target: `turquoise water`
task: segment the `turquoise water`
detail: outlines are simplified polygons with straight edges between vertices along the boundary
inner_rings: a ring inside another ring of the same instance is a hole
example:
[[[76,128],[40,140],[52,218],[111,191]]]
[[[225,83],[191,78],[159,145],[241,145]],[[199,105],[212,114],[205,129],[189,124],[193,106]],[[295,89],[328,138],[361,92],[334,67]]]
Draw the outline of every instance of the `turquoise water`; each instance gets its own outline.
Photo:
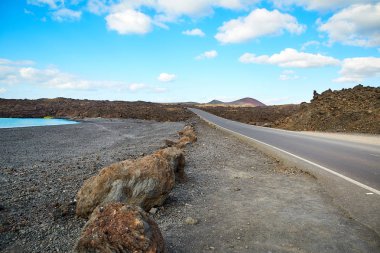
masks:
[[[42,126],[63,125],[72,124],[76,124],[80,122],[62,119],[53,119],[33,118],[0,118],[0,128],[14,128],[21,127]]]

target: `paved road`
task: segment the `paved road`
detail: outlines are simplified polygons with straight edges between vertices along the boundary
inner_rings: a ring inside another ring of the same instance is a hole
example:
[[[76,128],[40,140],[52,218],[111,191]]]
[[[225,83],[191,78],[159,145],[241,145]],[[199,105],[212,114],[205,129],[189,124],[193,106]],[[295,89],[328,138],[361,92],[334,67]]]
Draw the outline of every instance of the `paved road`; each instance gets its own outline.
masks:
[[[351,142],[311,136],[296,132],[254,126],[233,121],[222,118],[198,109],[189,109],[202,118],[218,126],[253,139],[262,143],[270,145],[280,152],[284,152],[318,167],[327,171],[371,192],[380,195],[380,146],[374,145],[369,145]]]

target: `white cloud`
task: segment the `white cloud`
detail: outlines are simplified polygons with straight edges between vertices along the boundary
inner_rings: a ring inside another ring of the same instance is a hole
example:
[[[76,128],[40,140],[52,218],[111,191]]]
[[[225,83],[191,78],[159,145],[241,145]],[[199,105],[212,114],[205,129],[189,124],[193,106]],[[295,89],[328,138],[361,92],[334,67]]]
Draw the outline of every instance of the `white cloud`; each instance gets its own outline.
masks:
[[[43,6],[46,5],[50,7],[51,9],[55,9],[64,5],[64,0],[27,0],[27,4],[39,6]]]
[[[176,75],[174,74],[165,73],[161,73],[157,78],[157,80],[159,80],[161,82],[171,82],[175,80],[176,79]]]
[[[66,8],[62,8],[52,13],[52,19],[59,22],[72,21],[76,21],[80,20],[82,13],[81,11],[76,11]]]
[[[132,91],[136,91],[147,88],[147,85],[142,83],[133,83],[128,85],[128,89]]]
[[[194,16],[196,17],[206,15],[212,12],[210,1],[204,0],[183,0],[179,1],[167,0],[159,0],[154,2],[154,6],[157,11],[163,13],[168,16],[182,16],[180,15]]]
[[[0,84],[10,85],[27,84],[50,88],[83,90],[107,88],[108,89],[123,90],[127,89],[132,90],[136,90],[140,86],[130,85],[128,83],[120,81],[108,81],[86,80],[75,75],[63,72],[55,67],[41,68],[31,67],[32,61],[13,61],[6,59],[0,59]]]
[[[87,3],[87,10],[92,13],[95,14],[100,15],[109,12],[112,1],[108,0],[89,0]]]
[[[116,9],[116,11],[110,14],[105,18],[109,29],[117,31],[120,34],[145,34],[151,31],[152,27],[151,22],[151,18],[143,13],[136,11],[132,9]]]
[[[218,28],[218,32],[215,36],[216,39],[222,43],[238,43],[248,41],[266,35],[277,35],[287,31],[294,34],[301,34],[306,28],[305,26],[298,23],[296,18],[288,14],[283,14],[277,10],[271,11],[264,9],[254,9],[248,16],[230,20]]]
[[[0,88],[0,94],[2,94],[6,92],[8,90],[4,88]]]
[[[308,41],[304,43],[301,48],[301,51],[304,51],[309,47],[313,46],[317,48],[322,44],[318,41]]]
[[[260,2],[260,0],[221,0],[219,1],[218,2],[218,7],[222,7],[228,9],[246,9],[251,5]],[[211,0],[210,2],[212,2]]]
[[[115,30],[121,34],[144,34],[150,32],[153,25],[168,29],[167,22],[178,22],[182,17],[198,18],[213,14],[215,8],[220,8],[238,10],[246,10],[254,4],[260,2],[260,0],[182,0],[180,1],[166,0],[78,0],[27,0],[28,4],[40,6],[47,6],[54,10],[66,9],[70,7],[79,8],[83,11],[86,11],[98,15],[108,14],[106,19],[108,29]],[[76,15],[69,15],[75,13],[68,13],[66,10],[65,13],[58,12],[53,16],[55,20],[61,21],[68,20],[76,20],[80,18]],[[76,11],[77,15],[81,11]]]
[[[325,23],[319,26],[319,30],[327,33],[331,42],[339,42],[343,44],[356,46],[371,47],[380,46],[380,3],[372,5],[371,4],[363,5],[353,5],[335,14]]]
[[[34,62],[29,60],[12,61],[8,59],[0,58],[0,65],[34,65]]]
[[[270,56],[266,55],[257,56],[250,53],[245,53],[239,58],[239,62],[246,63],[271,64],[280,66],[281,67],[307,68],[328,66],[329,65],[339,65],[340,61],[332,57],[326,56],[319,54],[315,54],[300,52],[294,49],[288,48],[277,54],[274,54]]]
[[[317,10],[321,11],[336,10],[338,9],[347,7],[354,4],[358,4],[373,3],[377,2],[377,0],[272,0],[272,1],[276,7],[282,8],[293,5],[300,6],[305,8],[308,10]]]
[[[295,71],[291,70],[286,70],[282,71],[282,72],[279,77],[279,80],[284,81],[292,80],[296,80],[300,78],[298,77],[300,76],[296,75]]]
[[[25,8],[24,9],[24,13],[28,15],[35,15],[33,12]]]
[[[191,36],[195,36],[204,37],[205,35],[205,34],[201,29],[195,28],[197,29],[187,30],[182,32],[182,34]]]
[[[213,14],[215,8],[221,8],[238,10],[241,9],[246,9],[252,5],[261,1],[259,0],[183,0],[179,1],[167,0],[136,0],[132,1],[128,0],[121,0],[120,2],[109,6],[111,8],[111,12],[115,12],[115,9],[130,9],[137,10],[148,9],[152,11],[152,21],[155,25],[167,28],[165,23],[178,21],[181,17],[185,16],[193,18],[197,18]]]
[[[210,59],[214,58],[218,56],[218,54],[216,50],[210,50],[212,51],[207,51],[201,54],[196,57],[197,60]]]
[[[51,88],[66,89],[89,89],[94,87],[98,87],[109,84],[104,83],[98,82],[81,79],[71,74],[65,73],[56,68],[48,67],[50,68],[40,69],[32,67],[22,67],[17,69],[13,74],[13,79],[12,77],[13,84],[24,83],[29,83],[35,85],[39,85]],[[0,75],[0,82],[2,81],[1,74]]]
[[[367,78],[373,77],[380,76],[380,58],[372,57],[360,57],[356,58],[347,58],[343,60],[342,68],[339,73],[342,76],[334,80],[336,82],[360,82]]]
[[[179,1],[167,0],[142,0],[132,1],[124,0],[124,3],[135,6],[133,8],[138,8],[142,6],[150,7],[155,9],[157,13],[160,13],[165,16],[169,19],[178,17],[182,16],[199,17],[211,14],[213,13],[213,7],[220,7],[228,9],[244,9],[249,6],[255,3],[259,2],[259,0],[183,0]]]

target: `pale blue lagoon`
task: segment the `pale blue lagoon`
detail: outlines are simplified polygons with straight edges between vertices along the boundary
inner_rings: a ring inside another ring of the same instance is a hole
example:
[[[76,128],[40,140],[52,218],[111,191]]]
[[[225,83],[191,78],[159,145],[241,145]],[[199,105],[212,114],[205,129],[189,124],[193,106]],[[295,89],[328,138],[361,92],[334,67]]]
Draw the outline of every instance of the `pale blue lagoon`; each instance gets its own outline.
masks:
[[[15,128],[22,127],[43,126],[64,125],[72,124],[75,124],[80,123],[75,121],[63,119],[56,119],[36,118],[0,118],[0,128]]]

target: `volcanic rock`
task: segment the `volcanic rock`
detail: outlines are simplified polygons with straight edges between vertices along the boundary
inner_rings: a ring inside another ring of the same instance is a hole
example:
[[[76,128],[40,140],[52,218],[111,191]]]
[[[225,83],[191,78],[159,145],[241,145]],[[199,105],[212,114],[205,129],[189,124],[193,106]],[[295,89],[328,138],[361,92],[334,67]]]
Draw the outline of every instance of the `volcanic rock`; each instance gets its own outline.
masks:
[[[88,217],[97,206],[112,202],[117,202],[126,203],[130,205],[136,205],[148,211],[153,207],[162,205],[164,201],[174,186],[176,180],[183,180],[185,177],[184,169],[185,161],[184,155],[182,150],[175,147],[162,149],[150,155],[134,160],[127,160],[113,164],[102,169],[98,175],[92,177],[85,181],[82,187],[77,194],[77,201],[76,214],[81,217]]]
[[[175,146],[179,148],[183,148],[189,144],[197,141],[197,137],[194,128],[191,126],[185,126],[183,130],[179,131],[180,140],[177,142]]]
[[[101,252],[109,253],[118,252],[140,252],[157,253],[166,252],[163,237],[155,221],[151,218],[139,207],[126,205],[121,203],[112,203],[95,209],[89,220],[84,227],[80,237],[75,247],[74,251],[78,253]]]
[[[47,116],[59,118],[95,118],[99,117],[106,118],[128,118],[161,121],[185,121],[194,115],[183,106],[172,104],[164,104],[139,101],[135,102],[117,101],[109,101],[83,100],[63,98],[45,99],[30,100],[24,99],[0,99],[0,117],[40,118]]]
[[[380,134],[380,87],[366,87],[358,85],[353,88],[334,91],[329,89],[320,94],[314,91],[313,98],[310,103],[302,103],[299,112],[296,113],[285,119],[279,120],[276,124],[277,127],[292,130],[322,131],[337,132],[354,132],[363,133]]]

